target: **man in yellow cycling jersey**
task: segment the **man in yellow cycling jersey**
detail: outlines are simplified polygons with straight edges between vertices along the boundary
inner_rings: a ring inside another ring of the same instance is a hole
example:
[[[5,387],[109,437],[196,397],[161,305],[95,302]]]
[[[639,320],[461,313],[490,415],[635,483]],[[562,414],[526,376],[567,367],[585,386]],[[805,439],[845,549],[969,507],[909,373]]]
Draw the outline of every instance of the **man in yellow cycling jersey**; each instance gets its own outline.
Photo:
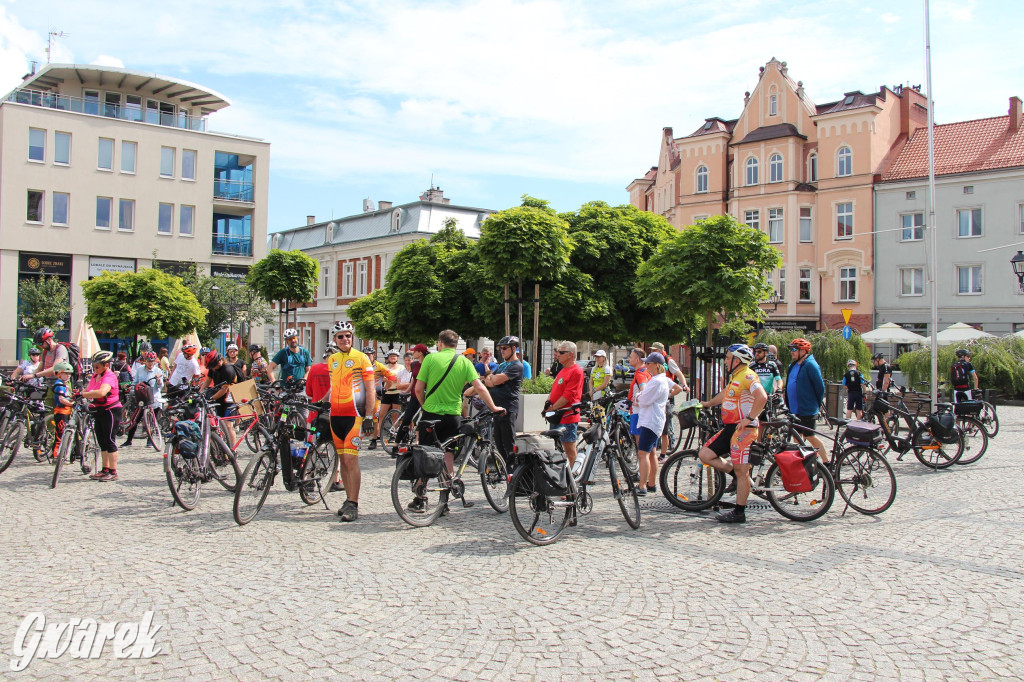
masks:
[[[377,403],[372,362],[364,353],[352,348],[354,331],[350,321],[337,322],[332,329],[335,343],[339,350],[327,359],[332,386],[324,398],[331,400],[330,423],[334,444],[339,456],[341,478],[348,497],[337,513],[342,521],[350,522],[358,519],[358,498],[361,482],[361,475],[358,459],[359,436],[363,418],[372,414]]]

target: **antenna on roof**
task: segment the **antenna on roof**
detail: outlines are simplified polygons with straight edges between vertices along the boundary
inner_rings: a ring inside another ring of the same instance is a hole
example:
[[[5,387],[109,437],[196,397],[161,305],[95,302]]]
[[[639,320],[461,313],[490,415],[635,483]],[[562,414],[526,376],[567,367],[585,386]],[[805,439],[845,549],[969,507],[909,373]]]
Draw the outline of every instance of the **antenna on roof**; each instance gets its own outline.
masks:
[[[48,65],[51,61],[51,55],[53,46],[54,38],[59,38],[70,37],[70,35],[62,31],[50,30],[48,33],[48,42],[46,50],[47,60]]]

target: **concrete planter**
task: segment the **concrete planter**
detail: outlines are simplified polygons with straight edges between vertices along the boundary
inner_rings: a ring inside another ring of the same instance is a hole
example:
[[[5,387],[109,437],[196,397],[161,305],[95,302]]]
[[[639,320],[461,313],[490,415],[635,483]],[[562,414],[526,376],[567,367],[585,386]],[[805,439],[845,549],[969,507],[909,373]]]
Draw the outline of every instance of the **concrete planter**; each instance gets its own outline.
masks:
[[[520,396],[520,410],[517,416],[516,429],[517,432],[539,432],[548,429],[547,422],[542,418],[541,413],[544,403],[547,399],[547,395],[541,394],[524,394]]]

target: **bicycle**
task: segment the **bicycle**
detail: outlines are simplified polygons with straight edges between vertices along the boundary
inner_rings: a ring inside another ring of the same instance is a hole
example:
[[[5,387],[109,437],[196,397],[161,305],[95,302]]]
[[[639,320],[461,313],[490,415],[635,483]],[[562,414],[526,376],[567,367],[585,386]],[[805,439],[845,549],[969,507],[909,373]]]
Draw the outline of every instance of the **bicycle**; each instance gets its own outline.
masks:
[[[156,411],[156,407],[148,401],[144,404],[136,394],[134,385],[129,398],[125,403],[120,424],[122,432],[128,429],[134,423],[142,425],[147,437],[147,443],[157,452],[161,452],[164,448],[164,437]],[[155,377],[146,382],[150,387],[150,391],[155,392],[156,388],[155,383]]]
[[[466,500],[464,479],[467,467],[476,467],[487,502],[499,514],[508,510],[506,491],[509,478],[507,464],[490,438],[491,422],[495,413],[487,411],[461,421],[459,433],[441,442],[434,431],[437,421],[420,422],[434,437],[436,447],[401,445],[394,446],[398,457],[391,484],[391,496],[394,508],[402,520],[414,527],[427,527],[446,512],[451,497],[462,501],[464,508],[473,507],[473,502]],[[444,462],[447,450],[453,452],[453,467],[450,473]],[[407,488],[411,493],[411,499],[405,500],[402,495]],[[427,459],[431,460],[429,470],[425,471],[423,465]]]
[[[893,400],[891,391],[877,392],[871,406],[871,412],[880,427],[888,448],[898,453],[897,461],[901,461],[908,451],[913,450],[915,456],[924,466],[934,469],[945,469],[956,463],[962,456],[965,444],[963,433],[959,431],[955,450],[949,447],[953,443],[945,443],[935,436],[931,423],[933,414],[921,418],[920,411],[928,402],[924,400],[919,401],[916,415],[911,413],[897,396],[897,400]],[[894,417],[905,425],[910,435],[907,439],[896,436],[890,428],[890,421]],[[937,414],[952,411],[953,407],[951,403],[937,403]],[[891,411],[892,417],[887,416]]]
[[[185,417],[185,421],[195,421],[199,428],[200,436],[198,446],[193,454],[192,448],[182,449],[177,427],[173,428],[174,437],[167,438],[164,452],[164,467],[166,479],[175,504],[189,512],[197,506],[203,484],[213,479],[229,492],[235,492],[241,475],[234,454],[220,436],[216,428],[216,418],[204,393],[192,387],[186,400],[176,407],[168,409]]]
[[[578,512],[583,515],[589,514],[593,508],[593,501],[588,489],[596,483],[595,470],[598,462],[607,465],[613,494],[628,525],[634,529],[640,528],[641,520],[637,483],[627,470],[621,448],[617,442],[612,441],[605,426],[605,410],[611,408],[615,396],[600,399],[591,411],[593,425],[583,433],[582,438],[586,446],[577,452],[578,473],[573,476],[577,490],[575,499]],[[619,476],[616,470],[616,463],[625,475]]]
[[[20,383],[12,382],[13,389],[4,400],[0,417],[0,473],[4,472],[11,464],[23,445],[34,448],[34,458],[40,462],[47,462],[51,455],[52,436],[46,426],[46,416],[48,410],[42,402],[42,395],[39,389]],[[36,436],[31,435],[33,431],[37,432]]]
[[[990,437],[981,419],[981,415],[985,409],[983,401],[964,401],[954,404],[954,412],[957,426],[963,434],[964,444],[964,452],[956,463],[960,465],[971,464],[978,461],[987,451],[988,443]]]
[[[50,485],[51,489],[56,488],[65,464],[70,462],[79,461],[82,475],[87,475],[93,471],[99,471],[101,466],[101,451],[94,431],[93,414],[88,405],[88,401],[80,396],[75,396],[71,414],[66,424],[58,451],[54,461],[54,469]],[[92,467],[87,463],[91,461]]]
[[[281,472],[285,488],[289,492],[298,490],[304,504],[311,505],[321,502],[329,509],[325,497],[338,463],[338,457],[325,413],[329,413],[330,405],[310,402],[297,394],[302,388],[285,394],[281,397],[275,433],[271,434],[260,422],[256,425],[265,444],[262,450],[252,458],[240,478],[235,492],[232,510],[237,525],[245,525],[252,521],[261,510],[274,483],[277,473]],[[289,420],[294,408],[297,415],[309,410],[317,415],[311,423]]]

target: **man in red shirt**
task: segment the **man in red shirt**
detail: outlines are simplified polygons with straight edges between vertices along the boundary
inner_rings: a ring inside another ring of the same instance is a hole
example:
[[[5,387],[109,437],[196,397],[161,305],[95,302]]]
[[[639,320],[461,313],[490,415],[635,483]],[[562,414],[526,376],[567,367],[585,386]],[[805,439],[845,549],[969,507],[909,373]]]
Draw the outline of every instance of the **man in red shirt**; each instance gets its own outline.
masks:
[[[577,348],[573,342],[565,341],[558,345],[554,352],[556,360],[562,367],[555,378],[548,400],[548,405],[544,411],[557,410],[567,406],[577,405],[581,401],[584,384],[584,371],[576,364]],[[577,453],[577,426],[580,421],[579,407],[566,411],[557,427],[562,430],[561,441],[571,469],[575,461]]]
[[[333,344],[329,344],[325,349],[321,362],[314,365],[310,368],[306,379],[305,392],[313,402],[318,402],[326,395],[331,386],[331,381],[327,359],[340,350]]]

